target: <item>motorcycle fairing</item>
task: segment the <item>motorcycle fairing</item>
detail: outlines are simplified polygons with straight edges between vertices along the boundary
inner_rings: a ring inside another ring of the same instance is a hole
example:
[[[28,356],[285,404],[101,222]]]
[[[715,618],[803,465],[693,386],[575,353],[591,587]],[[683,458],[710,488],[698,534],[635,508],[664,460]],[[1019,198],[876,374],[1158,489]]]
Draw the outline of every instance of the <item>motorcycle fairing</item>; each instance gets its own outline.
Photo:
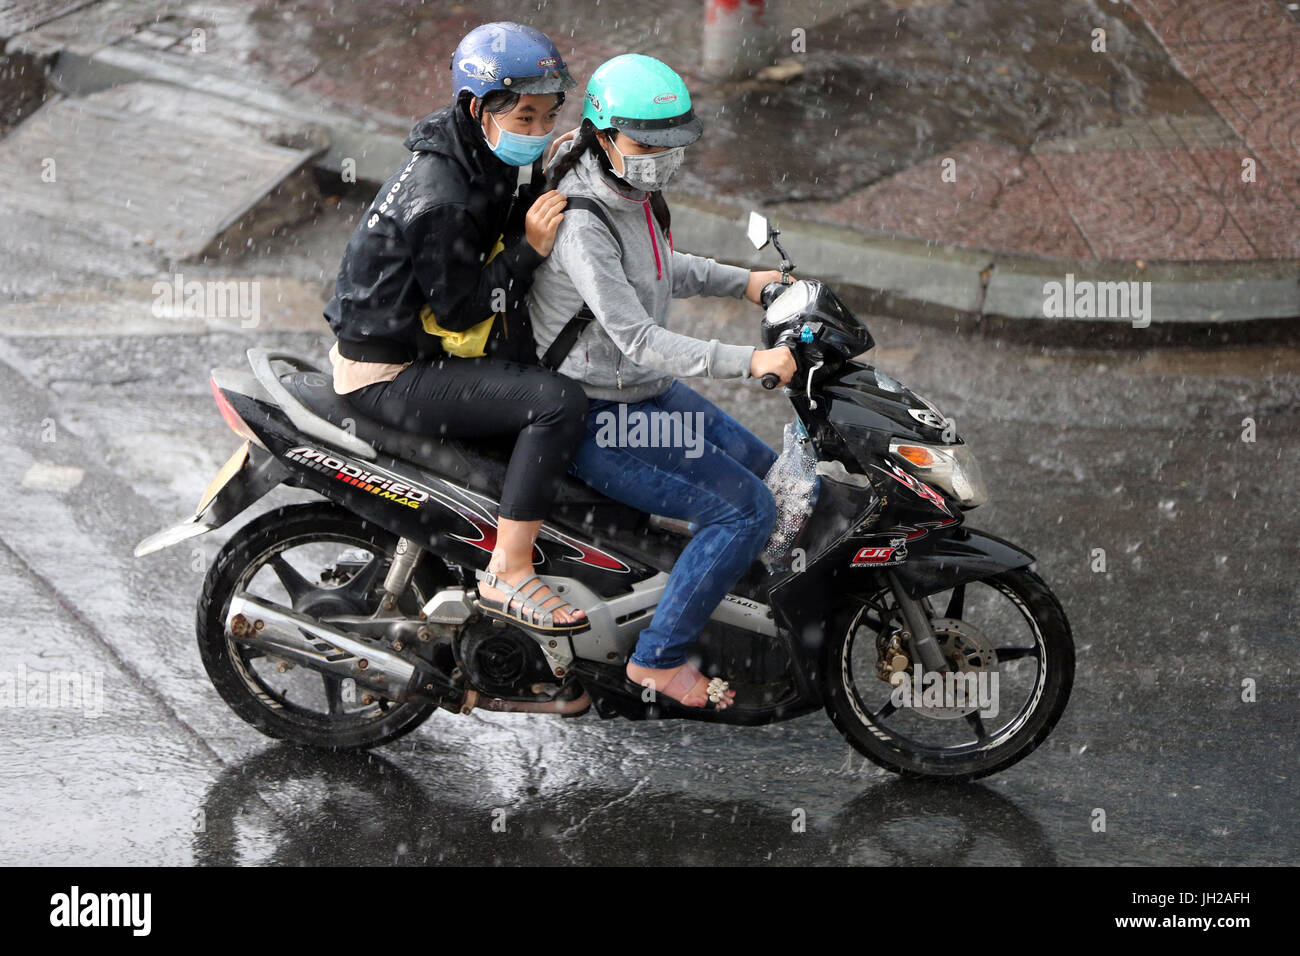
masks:
[[[1007,540],[972,529],[964,528],[937,541],[933,548],[899,566],[896,570],[905,590],[911,597],[918,598],[954,587],[959,584],[983,578],[1006,571],[1031,565],[1035,559],[1033,555]]]
[[[496,500],[488,495],[460,485],[408,461],[378,451],[374,460],[362,460],[329,448],[322,442],[306,441],[278,407],[232,391],[226,397],[244,421],[254,428],[267,447],[293,471],[289,483],[313,490],[402,537],[406,537],[464,567],[485,567],[496,542]],[[604,597],[626,592],[632,584],[654,575],[658,570],[621,552],[612,554],[552,525],[539,534],[535,555],[538,574],[576,578]],[[427,497],[420,501],[355,477],[358,472],[395,480]]]

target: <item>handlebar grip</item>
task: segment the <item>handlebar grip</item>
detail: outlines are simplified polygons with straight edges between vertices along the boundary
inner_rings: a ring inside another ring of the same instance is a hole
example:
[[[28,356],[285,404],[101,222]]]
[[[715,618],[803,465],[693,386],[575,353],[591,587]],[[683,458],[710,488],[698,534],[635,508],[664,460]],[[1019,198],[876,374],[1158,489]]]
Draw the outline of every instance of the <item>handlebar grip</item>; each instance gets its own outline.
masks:
[[[775,388],[779,381],[779,377],[774,373],[768,373],[762,376],[761,382],[764,389],[770,390]]]

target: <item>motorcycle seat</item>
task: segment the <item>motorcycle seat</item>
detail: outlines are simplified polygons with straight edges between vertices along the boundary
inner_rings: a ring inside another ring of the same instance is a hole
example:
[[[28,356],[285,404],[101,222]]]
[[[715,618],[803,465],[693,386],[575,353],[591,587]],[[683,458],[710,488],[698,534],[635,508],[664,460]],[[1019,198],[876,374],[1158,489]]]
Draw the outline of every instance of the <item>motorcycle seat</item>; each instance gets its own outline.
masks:
[[[514,440],[512,436],[469,442],[437,438],[392,427],[363,414],[343,395],[335,393],[330,376],[321,373],[300,371],[280,376],[280,381],[293,396],[313,413],[337,426],[350,429],[357,437],[390,455],[421,465],[469,489],[499,497]],[[557,491],[555,505],[600,505],[629,512],[619,523],[638,523],[646,518],[643,514],[605,496],[578,479],[566,475]]]

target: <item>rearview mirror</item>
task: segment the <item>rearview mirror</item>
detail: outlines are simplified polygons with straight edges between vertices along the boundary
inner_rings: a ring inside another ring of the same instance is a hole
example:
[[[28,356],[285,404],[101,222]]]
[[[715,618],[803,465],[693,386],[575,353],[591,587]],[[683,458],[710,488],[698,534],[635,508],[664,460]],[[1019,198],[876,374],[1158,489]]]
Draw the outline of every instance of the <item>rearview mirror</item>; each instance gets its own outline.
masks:
[[[754,246],[756,250],[761,250],[767,245],[771,237],[770,229],[767,219],[756,212],[751,210],[747,232],[748,239]]]

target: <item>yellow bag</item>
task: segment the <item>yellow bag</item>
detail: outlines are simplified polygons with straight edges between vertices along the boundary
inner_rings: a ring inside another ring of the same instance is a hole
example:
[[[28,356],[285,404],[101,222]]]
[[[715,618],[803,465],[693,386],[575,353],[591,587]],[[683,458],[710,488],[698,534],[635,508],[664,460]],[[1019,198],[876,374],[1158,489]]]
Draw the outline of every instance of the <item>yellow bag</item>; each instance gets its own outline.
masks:
[[[453,356],[467,358],[485,356],[486,345],[493,323],[498,314],[493,314],[483,321],[463,331],[451,331],[440,326],[433,311],[426,304],[419,313],[424,332],[441,337],[443,349]],[[498,240],[484,264],[490,263],[504,248],[502,235]]]

